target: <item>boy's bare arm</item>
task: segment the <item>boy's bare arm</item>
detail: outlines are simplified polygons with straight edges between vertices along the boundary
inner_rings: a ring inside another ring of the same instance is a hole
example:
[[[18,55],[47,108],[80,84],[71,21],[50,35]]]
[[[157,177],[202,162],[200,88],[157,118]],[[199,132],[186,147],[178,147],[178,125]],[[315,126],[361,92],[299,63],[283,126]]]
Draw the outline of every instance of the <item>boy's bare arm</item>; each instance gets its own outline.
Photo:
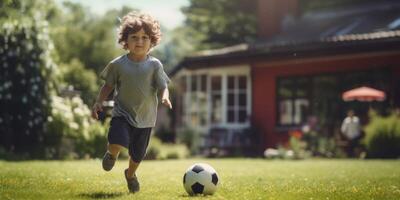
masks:
[[[96,114],[100,111],[102,111],[102,104],[105,99],[106,101],[106,99],[113,90],[113,87],[105,84],[101,87],[101,89],[95,103],[92,108],[92,117],[96,119],[98,119],[98,114]]]
[[[172,109],[172,104],[169,97],[169,91],[167,86],[165,89],[161,90],[161,103],[168,107],[168,108]]]

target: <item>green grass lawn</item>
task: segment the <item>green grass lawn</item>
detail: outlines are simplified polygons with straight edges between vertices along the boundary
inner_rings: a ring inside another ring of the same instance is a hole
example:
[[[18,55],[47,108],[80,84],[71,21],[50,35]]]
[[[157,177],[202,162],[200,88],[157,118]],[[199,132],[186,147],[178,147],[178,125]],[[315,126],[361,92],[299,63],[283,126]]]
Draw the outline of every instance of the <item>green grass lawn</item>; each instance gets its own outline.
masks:
[[[190,160],[144,161],[137,172],[141,186],[141,192],[129,195],[123,175],[123,170],[127,165],[127,161],[119,161],[111,172],[104,172],[101,167],[101,160],[79,161],[35,161],[13,162],[0,161],[0,199],[89,199],[179,199],[224,199],[228,200],[239,199],[335,199],[375,199],[379,200],[386,199],[400,199],[400,160],[312,160],[294,161],[251,159],[194,159]],[[213,166],[219,174],[220,184],[216,193],[211,196],[201,197],[189,197],[183,188],[182,181],[183,174],[188,167],[197,162],[206,162]]]

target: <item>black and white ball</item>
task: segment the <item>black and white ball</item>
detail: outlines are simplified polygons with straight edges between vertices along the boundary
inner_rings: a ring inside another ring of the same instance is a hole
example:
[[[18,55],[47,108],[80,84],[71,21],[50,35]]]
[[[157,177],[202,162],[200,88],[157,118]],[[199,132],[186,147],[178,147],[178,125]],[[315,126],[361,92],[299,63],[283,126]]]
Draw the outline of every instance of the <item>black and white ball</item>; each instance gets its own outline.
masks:
[[[185,189],[189,195],[198,195],[196,194],[210,195],[214,194],[216,190],[218,185],[219,179],[218,175],[214,168],[207,164],[203,163],[196,163],[188,168],[184,175],[183,180],[183,184]]]

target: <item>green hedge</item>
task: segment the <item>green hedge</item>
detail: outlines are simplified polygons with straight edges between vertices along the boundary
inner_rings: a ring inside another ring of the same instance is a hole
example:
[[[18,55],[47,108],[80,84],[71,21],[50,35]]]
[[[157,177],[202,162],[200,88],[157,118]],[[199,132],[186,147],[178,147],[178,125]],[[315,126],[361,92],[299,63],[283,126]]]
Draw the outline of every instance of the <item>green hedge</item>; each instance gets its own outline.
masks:
[[[145,158],[145,159],[150,160],[155,160],[155,159],[159,160],[170,159],[179,159],[186,158],[190,156],[190,153],[187,147],[183,144],[162,143],[160,139],[156,137],[152,137],[149,144]]]
[[[68,98],[63,98],[56,96],[52,96],[51,114],[48,119],[46,135],[46,140],[45,138],[46,146],[45,157],[48,158],[67,159],[74,158],[97,157],[101,157],[104,153],[106,149],[107,139],[108,121],[103,126],[100,122],[96,121],[90,117],[90,109],[83,103],[82,99],[78,97]]]
[[[367,156],[371,158],[400,158],[400,117],[398,113],[394,113],[387,117],[380,116],[374,113],[370,113],[370,123],[366,126],[365,131],[366,134],[363,142],[365,143],[367,150]]]
[[[49,37],[47,21],[43,20],[34,21],[29,19],[10,20],[1,21],[0,40],[0,58],[1,62],[0,85],[0,158],[11,159],[24,159],[35,158],[58,159],[92,157],[100,157],[106,149],[106,135],[107,127],[90,118],[90,109],[82,101],[81,97],[63,98],[58,96],[55,85],[60,85],[55,75],[58,71],[58,67],[53,61],[54,54],[52,41]],[[93,77],[92,73],[81,77]],[[79,80],[79,77],[71,77]]]
[[[44,139],[45,125],[50,109],[50,94],[54,93],[53,74],[55,66],[51,58],[51,50],[53,46],[48,34],[47,21],[19,20],[7,20],[1,21],[0,40],[0,60],[1,64],[0,83],[0,144],[5,150],[30,156],[40,154],[41,149]]]

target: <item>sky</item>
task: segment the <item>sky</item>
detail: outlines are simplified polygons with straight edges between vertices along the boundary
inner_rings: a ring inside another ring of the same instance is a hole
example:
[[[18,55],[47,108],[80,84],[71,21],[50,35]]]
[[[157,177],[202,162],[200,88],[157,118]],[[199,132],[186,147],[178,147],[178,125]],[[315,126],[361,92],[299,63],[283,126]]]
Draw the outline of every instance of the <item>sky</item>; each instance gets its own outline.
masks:
[[[172,29],[182,24],[184,20],[184,15],[181,13],[180,8],[189,4],[189,0],[56,0],[57,3],[61,3],[65,1],[71,1],[69,2],[79,3],[86,7],[90,9],[90,11],[96,14],[103,15],[107,10],[114,9],[119,9],[125,5],[134,8],[138,9],[151,15],[158,19],[162,25],[166,26],[168,29]]]

